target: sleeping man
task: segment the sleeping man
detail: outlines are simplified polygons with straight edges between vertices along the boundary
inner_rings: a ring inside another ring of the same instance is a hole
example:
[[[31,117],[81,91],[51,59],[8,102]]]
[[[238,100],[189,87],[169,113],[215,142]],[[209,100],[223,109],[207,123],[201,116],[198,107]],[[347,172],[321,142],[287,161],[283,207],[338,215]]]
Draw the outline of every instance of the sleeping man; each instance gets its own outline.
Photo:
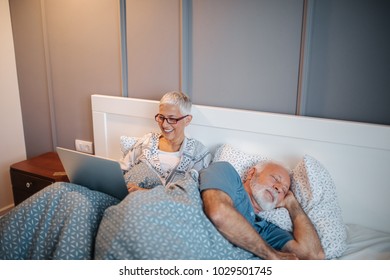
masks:
[[[280,165],[272,162],[266,162],[252,167],[247,173],[246,178],[243,182],[233,166],[226,162],[215,162],[207,168],[202,170],[199,175],[200,189],[205,213],[221,234],[233,244],[246,250],[264,259],[324,259],[325,255],[315,228],[290,190],[291,181],[288,171]],[[259,218],[256,214],[261,211],[273,209],[277,207],[285,207],[289,212],[293,225],[293,233],[285,231],[273,224]]]

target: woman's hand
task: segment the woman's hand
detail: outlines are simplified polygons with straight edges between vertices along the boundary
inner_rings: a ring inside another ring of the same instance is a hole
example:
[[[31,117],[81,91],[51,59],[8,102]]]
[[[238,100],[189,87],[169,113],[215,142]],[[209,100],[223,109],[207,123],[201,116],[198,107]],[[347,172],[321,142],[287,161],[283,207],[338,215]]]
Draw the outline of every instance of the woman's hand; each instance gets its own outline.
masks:
[[[143,190],[143,191],[147,189],[143,188],[142,188],[137,185],[133,183],[128,183],[127,185],[127,189],[129,193],[131,193],[139,190]]]

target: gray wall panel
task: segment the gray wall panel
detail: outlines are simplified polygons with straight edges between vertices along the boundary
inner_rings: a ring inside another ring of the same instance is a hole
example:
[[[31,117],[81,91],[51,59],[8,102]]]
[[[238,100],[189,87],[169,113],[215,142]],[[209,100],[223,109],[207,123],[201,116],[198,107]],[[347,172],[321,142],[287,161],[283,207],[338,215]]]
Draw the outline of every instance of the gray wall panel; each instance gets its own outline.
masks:
[[[299,95],[297,82],[302,80],[302,115],[390,124],[390,51],[390,0],[328,0],[126,0],[127,21],[128,96],[158,100],[165,91],[182,89],[189,93],[195,103],[200,104],[294,114]],[[51,150],[57,145],[74,148],[74,139],[93,140],[90,95],[94,93],[121,95],[120,3],[116,0],[10,0],[12,23],[27,153],[29,157]],[[310,6],[306,36],[303,75],[299,76],[302,27],[305,2]]]
[[[308,70],[306,100],[306,115],[311,116],[386,124],[390,124],[390,62],[390,0],[376,0],[372,1],[362,0],[355,1],[341,0],[330,0],[328,1],[313,1],[313,18],[311,34],[311,45]]]
[[[40,0],[31,0],[27,1],[9,1],[12,23],[16,60],[18,75],[19,90],[22,110],[24,129],[24,134],[26,141],[26,150],[29,157],[43,153],[53,149],[53,144],[51,125],[50,108],[46,75],[46,69],[42,27],[42,18]]]
[[[54,149],[58,145],[74,149],[74,139],[93,140],[90,95],[97,93],[111,95],[120,95],[121,89],[119,6],[119,2],[112,0],[86,0],[82,1],[74,0],[61,1],[57,0],[10,0],[13,30],[15,41],[15,47],[26,144],[27,156],[31,157]]]
[[[180,90],[180,0],[126,0],[127,20],[127,46],[128,68],[128,96],[133,97],[159,100],[164,92],[175,90]]]
[[[195,103],[220,106],[294,114],[296,103],[303,5],[303,1],[255,1],[251,0],[239,1],[213,0],[192,0],[193,15],[192,26],[192,83],[190,89]]]

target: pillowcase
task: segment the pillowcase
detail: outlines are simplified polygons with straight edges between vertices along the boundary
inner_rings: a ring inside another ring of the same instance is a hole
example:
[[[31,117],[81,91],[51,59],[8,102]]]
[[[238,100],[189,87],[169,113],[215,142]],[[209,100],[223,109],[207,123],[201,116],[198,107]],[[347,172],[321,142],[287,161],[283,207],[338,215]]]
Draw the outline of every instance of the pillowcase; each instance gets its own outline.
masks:
[[[120,147],[122,154],[122,158],[124,158],[134,145],[137,141],[139,139],[138,137],[122,136],[120,138]]]
[[[342,217],[341,209],[337,201],[336,188],[331,176],[324,166],[318,160],[306,154],[293,170],[290,170],[291,178],[291,190],[316,229],[320,239],[327,259],[331,259],[341,256],[346,248],[347,231],[344,223]],[[227,144],[218,147],[213,161],[226,161],[232,164],[244,181],[248,169],[257,163],[268,159],[259,155],[249,155]],[[264,219],[275,224],[285,230],[292,231],[292,222],[286,208],[278,208],[268,211],[263,211],[258,215]]]
[[[224,161],[229,162],[236,170],[240,176],[242,180],[245,180],[246,174],[249,169],[257,163],[261,161],[267,160],[268,159],[259,155],[251,155],[241,151],[232,146],[228,144],[224,144],[217,148],[217,149],[212,162]]]

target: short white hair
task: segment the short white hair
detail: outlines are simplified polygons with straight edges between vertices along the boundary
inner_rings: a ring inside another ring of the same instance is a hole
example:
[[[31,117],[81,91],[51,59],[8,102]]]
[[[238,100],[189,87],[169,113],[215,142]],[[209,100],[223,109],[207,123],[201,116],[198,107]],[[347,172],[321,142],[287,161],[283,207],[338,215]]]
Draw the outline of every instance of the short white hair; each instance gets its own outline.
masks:
[[[283,163],[272,160],[261,160],[263,161],[259,161],[254,167],[256,169],[256,173],[259,174],[264,170],[266,166],[270,164],[277,165],[278,165],[284,168],[288,173],[291,178],[292,172],[289,167],[288,167],[284,164]]]
[[[179,109],[182,115],[187,115],[191,114],[191,111],[192,103],[189,97],[184,93],[176,91],[171,91],[173,92],[168,92],[161,98],[160,103],[161,104],[170,104],[179,106]]]

